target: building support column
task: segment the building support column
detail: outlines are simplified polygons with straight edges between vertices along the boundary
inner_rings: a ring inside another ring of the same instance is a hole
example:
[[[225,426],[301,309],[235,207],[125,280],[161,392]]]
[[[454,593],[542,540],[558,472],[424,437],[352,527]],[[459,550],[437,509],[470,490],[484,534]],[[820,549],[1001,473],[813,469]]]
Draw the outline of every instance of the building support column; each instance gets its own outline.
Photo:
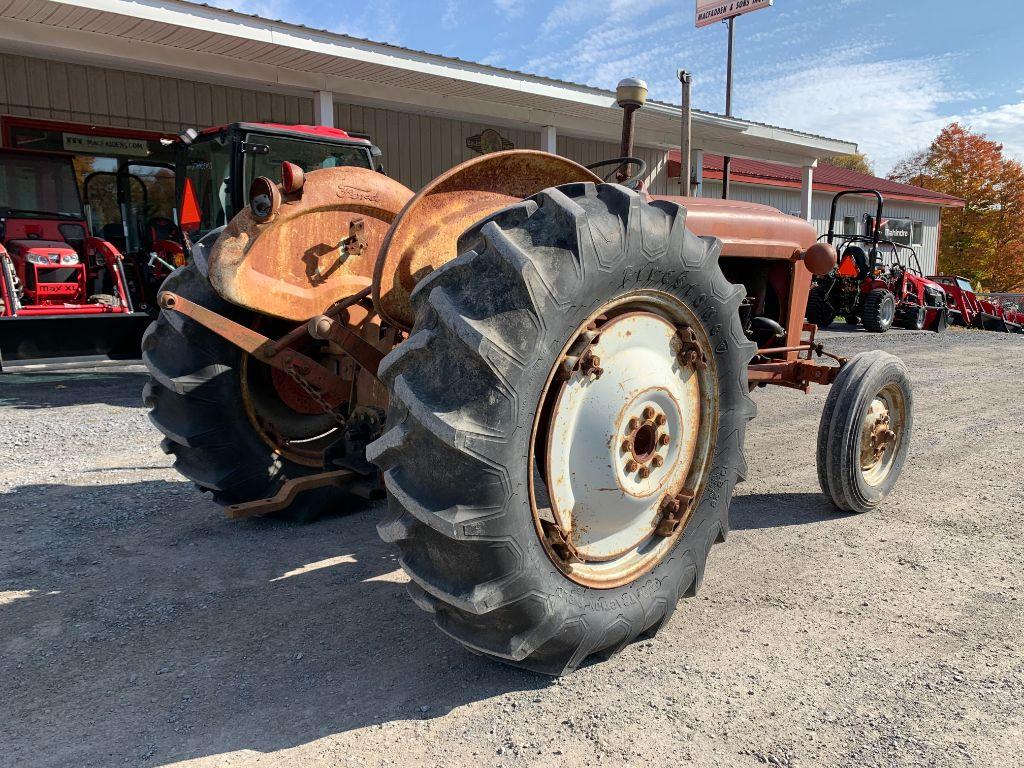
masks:
[[[691,151],[691,161],[690,163],[692,176],[688,183],[688,187],[683,190],[682,194],[695,197],[703,197],[703,173],[704,151],[700,149],[696,149]]]
[[[542,127],[541,136],[541,150],[553,154],[557,154],[557,131],[555,126],[546,125]]]
[[[315,91],[314,104],[314,114],[315,124],[319,126],[330,127],[334,128],[334,95],[332,91]]]
[[[813,163],[804,166],[802,170],[802,181],[800,199],[800,217],[809,222],[810,222],[812,217],[813,195],[813,171],[817,164],[816,159]]]

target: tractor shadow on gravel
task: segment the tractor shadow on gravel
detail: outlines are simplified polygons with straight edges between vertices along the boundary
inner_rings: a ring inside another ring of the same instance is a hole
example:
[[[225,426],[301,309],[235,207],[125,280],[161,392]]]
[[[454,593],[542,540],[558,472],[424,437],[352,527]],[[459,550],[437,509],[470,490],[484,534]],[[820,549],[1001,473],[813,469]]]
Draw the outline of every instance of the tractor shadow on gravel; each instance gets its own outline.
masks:
[[[164,764],[251,749],[267,754],[335,734],[392,721],[431,719],[458,707],[513,691],[545,688],[551,681],[472,655],[434,629],[428,616],[410,602],[393,550],[378,539],[373,526],[384,510],[378,502],[306,526],[266,520],[232,523],[188,483],[161,480],[101,486],[35,485],[0,494],[0,683],[4,728],[0,730],[0,754],[16,765]]]
[[[0,407],[23,409],[34,409],[96,404],[104,404],[123,407],[143,407],[142,389],[149,376],[145,371],[80,370],[48,372],[44,371],[20,372],[12,370],[0,374]]]
[[[749,530],[811,524],[833,521],[846,515],[835,508],[823,494],[819,493],[790,493],[739,495],[734,496],[730,508],[730,528],[737,530]]]

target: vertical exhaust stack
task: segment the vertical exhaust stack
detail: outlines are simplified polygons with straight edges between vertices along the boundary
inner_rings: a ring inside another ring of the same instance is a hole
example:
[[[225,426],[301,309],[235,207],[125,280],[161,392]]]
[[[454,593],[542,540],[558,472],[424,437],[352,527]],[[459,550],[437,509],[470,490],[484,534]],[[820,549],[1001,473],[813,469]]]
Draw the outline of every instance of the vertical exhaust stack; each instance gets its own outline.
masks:
[[[616,90],[616,102],[623,110],[623,118],[620,148],[620,158],[633,157],[634,143],[634,122],[635,112],[645,104],[649,88],[644,80],[637,78],[625,78],[618,83]],[[621,183],[628,178],[625,163],[617,172],[617,180]]]
[[[691,148],[692,125],[691,118],[691,91],[692,75],[681,69],[676,72],[681,84],[681,125],[680,158],[680,194],[687,197],[691,195],[692,189]]]

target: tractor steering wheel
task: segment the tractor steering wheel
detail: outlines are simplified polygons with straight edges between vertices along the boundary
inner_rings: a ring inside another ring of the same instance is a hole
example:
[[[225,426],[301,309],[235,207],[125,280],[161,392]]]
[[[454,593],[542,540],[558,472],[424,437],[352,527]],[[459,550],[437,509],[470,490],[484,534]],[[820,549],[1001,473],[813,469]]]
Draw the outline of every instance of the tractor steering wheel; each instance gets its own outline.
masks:
[[[636,171],[631,175],[621,182],[625,186],[634,187],[645,174],[647,169],[647,164],[643,159],[636,157],[618,157],[593,163],[586,166],[587,169],[592,170],[612,165],[616,166],[602,178],[606,182],[610,182],[612,179],[621,169],[632,166],[636,166]]]

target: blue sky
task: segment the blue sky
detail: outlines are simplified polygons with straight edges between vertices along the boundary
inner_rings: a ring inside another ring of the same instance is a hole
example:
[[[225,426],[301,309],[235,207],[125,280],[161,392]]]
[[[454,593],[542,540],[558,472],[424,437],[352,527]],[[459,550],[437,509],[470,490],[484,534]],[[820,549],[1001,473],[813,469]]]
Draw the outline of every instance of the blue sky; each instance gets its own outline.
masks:
[[[734,115],[858,142],[882,175],[906,154],[925,147],[943,125],[957,119],[1003,143],[1008,154],[1024,161],[1024,1],[1009,0],[776,0],[774,7],[738,18]],[[646,78],[654,98],[678,103],[677,67],[694,73],[694,105],[702,109],[724,112],[726,32],[723,24],[694,29],[694,0],[448,0],[352,2],[341,0],[216,0],[216,4],[264,16],[527,72],[610,88],[624,75]]]

